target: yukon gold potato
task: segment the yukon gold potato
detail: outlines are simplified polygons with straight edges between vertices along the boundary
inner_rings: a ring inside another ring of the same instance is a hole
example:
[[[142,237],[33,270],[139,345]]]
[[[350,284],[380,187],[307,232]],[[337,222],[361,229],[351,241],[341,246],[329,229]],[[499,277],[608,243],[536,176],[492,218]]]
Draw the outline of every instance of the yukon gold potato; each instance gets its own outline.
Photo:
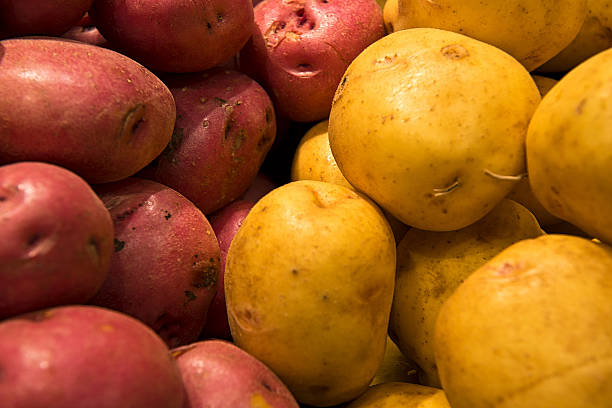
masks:
[[[432,27],[461,33],[495,46],[507,52],[518,60],[530,71],[536,68],[557,54],[571,42],[578,33],[586,15],[586,0],[464,0],[459,2],[451,0],[398,0],[398,18],[395,30],[418,27]]]
[[[383,359],[379,368],[370,385],[373,386],[381,383],[396,382],[418,383],[417,372],[417,367],[414,362],[405,357],[401,351],[389,336],[387,338],[385,352]]]
[[[420,229],[443,231],[460,229],[480,219],[508,194],[525,170],[524,141],[528,123],[540,99],[537,87],[526,69],[509,55],[492,46],[465,36],[447,31],[426,28],[398,31],[376,42],[355,59],[346,72],[336,94],[329,121],[329,138],[331,149],[340,169],[349,182],[404,223]]]
[[[365,199],[347,188],[329,183],[303,180],[290,183],[277,188],[258,201],[244,220],[229,248],[225,274],[225,291],[231,333],[237,345],[269,366],[289,388],[299,402],[319,406],[328,406],[351,400],[367,389],[383,358],[389,314],[392,300],[395,270],[395,242],[389,226],[381,211]]]
[[[586,232],[609,243],[612,243],[612,184],[610,178],[612,163],[610,156],[612,149],[612,106],[609,99],[612,94],[612,48],[599,54],[584,62],[562,78],[544,98],[537,109],[529,126],[526,142],[529,181],[535,196],[550,213],[575,225]]]
[[[383,17],[385,28],[387,34],[391,33],[395,31],[395,27],[397,23],[398,17],[398,0],[390,0],[385,3],[383,10]]]
[[[377,385],[371,388],[358,398],[347,406],[347,408],[446,408],[450,408],[449,404],[444,391],[436,388],[413,384],[398,382],[391,382]]]
[[[612,47],[612,0],[587,0],[587,15],[579,32],[572,42],[558,54],[539,68],[538,71],[543,72],[566,72],[573,68],[590,57],[600,52]]]
[[[461,230],[448,232],[434,232],[412,229],[406,233],[397,250],[397,268],[395,292],[390,321],[390,332],[404,354],[419,365],[419,384],[440,387],[433,346],[434,327],[438,313],[444,302],[469,275],[508,246],[520,240],[540,236],[542,232],[535,218],[526,208],[515,202],[505,199],[486,216],[477,222]]]
[[[612,248],[583,238],[561,235],[545,235],[534,239],[521,241],[509,247],[469,276],[445,303],[439,313],[434,338],[436,359],[443,387],[453,408],[515,408],[519,407],[540,408],[608,408],[612,399],[612,286],[609,281],[612,268]]]

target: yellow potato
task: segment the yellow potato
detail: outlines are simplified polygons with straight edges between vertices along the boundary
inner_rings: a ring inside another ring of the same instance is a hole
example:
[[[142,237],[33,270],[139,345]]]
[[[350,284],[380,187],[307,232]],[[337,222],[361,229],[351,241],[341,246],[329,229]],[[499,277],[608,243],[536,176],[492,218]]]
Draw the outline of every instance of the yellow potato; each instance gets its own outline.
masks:
[[[398,20],[395,26],[395,30],[418,27],[429,27],[443,29],[464,34],[493,45],[507,52],[523,64],[530,72],[556,55],[572,41],[579,31],[587,12],[586,0],[461,0],[398,0]]]
[[[609,408],[612,401],[612,288],[610,281],[612,266],[612,248],[582,238],[563,235],[545,235],[534,239],[521,241],[509,247],[469,276],[445,303],[439,313],[434,336],[435,354],[443,387],[453,408]]]
[[[360,397],[347,406],[347,408],[451,408],[444,392],[439,389],[420,385],[398,382],[391,382],[389,383],[383,383],[372,387]]]
[[[437,29],[410,29],[393,33],[372,44],[351,63],[337,90],[329,119],[329,141],[335,160],[347,180],[404,223],[420,229],[444,231],[460,229],[480,219],[510,192],[519,176],[525,171],[524,142],[527,126],[540,99],[537,87],[528,72],[514,58],[494,47],[462,35]]]
[[[572,42],[558,54],[539,68],[538,71],[543,72],[565,72],[570,70],[588,58],[600,52],[612,47],[612,0],[587,0],[587,15],[579,32]]]
[[[544,76],[540,75],[531,75],[542,97],[546,95],[552,88],[552,87],[558,83],[558,80]]]
[[[543,99],[536,111],[529,126],[526,142],[529,182],[536,197],[550,213],[573,224],[593,237],[612,243],[612,185],[610,178],[612,171],[612,162],[610,154],[612,147],[612,49],[609,49],[589,59],[564,76]]]
[[[388,0],[385,4],[383,8],[383,16],[386,33],[389,34],[395,31],[395,27],[397,23],[398,19],[398,0]]]
[[[388,223],[379,209],[353,191],[335,184],[304,180],[283,185],[263,197],[251,210],[230,245],[225,271],[225,291],[231,333],[236,344],[268,365],[284,382],[300,402],[320,406],[334,405],[355,398],[367,388],[383,359],[395,274],[395,242]]]
[[[397,270],[395,291],[390,321],[390,332],[405,356],[415,361],[419,367],[419,383],[436,387],[441,387],[434,355],[433,338],[436,319],[442,304],[469,275],[508,246],[520,240],[539,236],[543,233],[532,213],[519,204],[510,200],[504,200],[486,216],[477,222],[461,230],[449,232],[432,232],[413,229],[407,232],[397,249]]]
[[[392,339],[387,337],[385,352],[382,362],[376,374],[370,384],[371,386],[376,385],[381,383],[396,382],[416,383],[418,379],[417,378],[416,364],[404,356]]]

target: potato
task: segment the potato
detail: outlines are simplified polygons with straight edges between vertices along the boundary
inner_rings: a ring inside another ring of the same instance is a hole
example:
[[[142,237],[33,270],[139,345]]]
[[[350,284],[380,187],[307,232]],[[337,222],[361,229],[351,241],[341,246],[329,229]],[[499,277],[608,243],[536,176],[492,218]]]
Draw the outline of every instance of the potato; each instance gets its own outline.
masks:
[[[394,408],[398,407],[407,408],[451,408],[446,397],[444,391],[434,388],[420,385],[398,382],[391,382],[377,385],[371,388],[357,399],[347,406],[347,408]]]
[[[29,407],[62,408],[70,407],[109,408],[127,407],[134,408],[183,408],[184,392],[179,369],[162,340],[150,329],[138,321],[125,315],[105,309],[91,306],[66,306],[24,314],[0,323],[0,366],[3,374],[0,383],[0,399],[3,407]]]
[[[398,0],[390,0],[385,3],[383,10],[383,15],[385,30],[387,34],[393,33],[397,24],[398,18]]]
[[[261,362],[233,344],[222,340],[207,340],[188,345],[172,350],[184,382],[187,396],[186,406],[194,408],[230,408],[241,407],[264,408],[298,408],[298,404],[287,388],[273,372]]]
[[[218,242],[213,230],[205,216],[186,198],[168,187],[152,181],[134,178],[129,178],[118,182],[97,186],[96,191],[110,212],[115,226],[114,250],[108,277],[95,297],[91,300],[92,304],[117,310],[137,318],[155,330],[171,348],[196,341],[205,324],[208,310],[217,290],[220,264],[220,251]]]
[[[253,23],[253,9],[251,0],[157,0],[144,2],[140,0],[95,0],[89,13],[102,35],[125,54],[153,70],[182,73],[203,71],[214,67],[226,61],[239,51],[251,35]]]
[[[244,201],[248,201],[254,203],[256,202],[268,193],[279,186],[267,175],[260,171],[255,177],[253,181],[247,190],[239,199]]]
[[[394,382],[418,383],[417,371],[417,367],[415,363],[407,358],[405,356],[390,337],[388,335],[387,338],[384,356],[380,366],[370,384],[372,386],[383,383]]]
[[[275,139],[276,125],[274,108],[268,95],[260,85],[245,75],[235,71],[216,69],[203,73],[164,77],[175,99],[177,108],[177,118],[171,142],[156,163],[155,180],[171,187],[187,197],[206,214],[210,214],[240,197],[253,182],[266,155]]]
[[[254,203],[241,200],[237,200],[228,205],[212,215],[210,218],[211,225],[219,242],[220,252],[220,269],[217,292],[212,302],[208,311],[207,320],[202,335],[205,338],[231,339],[231,334],[228,320],[225,297],[224,285],[225,267],[228,249],[234,237]]]
[[[537,69],[540,72],[566,72],[572,69],[584,61],[600,52],[612,47],[612,1],[608,0],[587,0],[587,14],[579,32],[572,42],[558,54]]]
[[[537,88],[528,72],[512,57],[496,48],[465,36],[447,31],[426,28],[397,31],[371,45],[350,64],[337,91],[329,120],[329,140],[333,155],[340,169],[349,182],[405,224],[424,230],[447,231],[466,227],[481,218],[506,196],[525,171],[524,143],[527,126],[540,99]]]
[[[347,188],[329,183],[303,180],[283,185],[259,200],[247,216],[231,243],[226,264],[225,288],[230,328],[235,343],[271,368],[288,387],[299,402],[319,406],[333,405],[353,399],[366,389],[381,363],[384,353],[389,313],[392,299],[395,268],[395,244],[391,230],[380,210]]]
[[[87,183],[77,175],[63,168],[45,163],[21,162],[0,167],[0,319],[23,313],[57,305],[87,302],[97,292],[107,275],[113,246],[113,226],[109,212]]]
[[[419,384],[437,387],[441,386],[434,355],[433,338],[436,319],[444,302],[469,275],[508,246],[523,239],[533,238],[543,234],[534,216],[528,210],[518,203],[505,199],[496,206],[492,211],[479,221],[458,231],[444,232],[432,232],[415,229],[408,231],[398,247],[398,260],[394,297],[390,320],[389,330],[393,338],[406,357],[416,362],[419,367]]]
[[[80,20],[82,16],[90,7],[94,0],[2,0],[0,3],[0,39],[34,34],[43,35],[53,35],[57,36],[63,33]]]
[[[434,342],[436,359],[443,387],[453,408],[508,407],[545,408],[609,407],[612,400],[612,327],[610,317],[612,310],[612,287],[609,283],[612,266],[612,248],[583,238],[561,235],[545,235],[534,239],[521,241],[507,248],[468,277],[443,305],[436,324]]]
[[[148,70],[121,54],[91,45],[63,39],[41,38],[7,39],[0,42],[3,55],[0,61],[0,163],[4,164],[19,161],[42,161],[54,163],[72,170],[92,184],[114,181],[130,176],[145,166],[161,153],[170,140],[175,119],[175,107],[172,95],[164,84]]]
[[[530,185],[536,197],[550,213],[573,224],[594,237],[612,244],[612,186],[610,179],[612,164],[609,153],[612,149],[612,107],[609,103],[612,86],[612,48],[589,59],[564,76],[543,99],[537,109],[529,126],[526,142],[527,161]]]
[[[398,19],[395,25],[396,30],[418,27],[428,27],[442,29],[460,33],[495,46],[509,53],[525,66],[527,70],[532,71],[557,54],[571,42],[579,31],[587,12],[587,0],[520,0],[510,2],[502,0],[466,0],[459,2],[451,0],[398,0]]]
[[[67,31],[60,37],[78,41],[102,47],[113,48],[110,44],[100,33],[88,14],[85,14],[81,20]]]
[[[256,25],[250,39],[240,53],[241,69],[262,84],[271,95],[280,115],[299,122],[309,122],[322,120],[328,116],[335,89],[348,65],[364,48],[384,35],[382,11],[375,0],[354,0],[342,2],[311,0],[290,1],[280,0],[268,0],[256,5],[254,14]]]

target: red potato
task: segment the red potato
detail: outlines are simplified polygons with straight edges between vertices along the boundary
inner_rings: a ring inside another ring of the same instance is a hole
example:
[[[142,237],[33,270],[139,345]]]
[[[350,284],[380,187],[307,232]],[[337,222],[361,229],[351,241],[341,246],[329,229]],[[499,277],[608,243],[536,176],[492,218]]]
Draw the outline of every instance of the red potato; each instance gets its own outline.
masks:
[[[169,142],[176,117],[174,101],[167,87],[152,73],[136,62],[114,51],[79,42],[56,38],[24,38],[0,41],[0,78],[0,164],[22,161],[41,161],[54,163],[72,170],[92,184],[120,180],[137,172],[158,156]]]
[[[230,244],[233,238],[247,215],[255,203],[239,200],[231,203],[212,215],[210,219],[211,225],[218,240],[221,253],[221,265],[219,277],[219,285],[216,296],[210,306],[207,320],[202,334],[204,338],[208,338],[231,339],[231,335],[227,313],[223,281],[224,277],[226,259]]]
[[[184,408],[234,408],[241,407],[298,408],[298,404],[290,392],[277,376],[266,366],[254,357],[239,348],[233,344],[222,340],[206,340],[172,350],[182,375],[187,397],[187,401]]]
[[[115,227],[114,251],[108,277],[100,290],[92,300],[92,304],[117,310],[137,318],[154,329],[170,347],[191,343],[197,339],[205,324],[209,307],[215,295],[219,279],[220,251],[216,236],[206,217],[187,199],[172,189],[153,181],[134,178],[129,178],[118,182],[97,186],[96,190],[112,216]]]
[[[88,14],[87,12],[77,24],[72,27],[61,36],[61,37],[78,41],[102,47],[111,48],[110,44],[100,33]]]
[[[210,214],[240,197],[249,187],[255,178],[266,155],[275,139],[276,123],[272,102],[261,86],[245,75],[235,71],[215,69],[203,73],[187,75],[164,77],[176,101],[177,117],[174,133],[171,142],[156,162],[155,180],[167,185],[183,194],[206,214]]]
[[[310,0],[266,0],[256,5],[254,15],[256,25],[252,37],[241,51],[240,60],[242,70],[261,83],[272,96],[280,115],[295,121],[310,122],[326,118],[329,114],[334,93],[348,65],[362,50],[385,35],[382,10],[375,0],[330,1]]]
[[[95,0],[90,13],[102,35],[106,38],[125,54],[154,70],[179,73],[203,71],[212,68],[229,59],[241,49],[251,34],[253,23],[253,9],[251,0]]]
[[[91,306],[66,306],[34,312],[0,322],[0,364],[2,375],[0,379],[0,403],[3,408],[65,408],[69,407],[94,408],[183,408],[185,394],[179,369],[163,341],[151,330],[137,320],[116,312]]]
[[[62,34],[79,21],[83,15],[90,7],[94,0],[0,0],[0,39],[4,38],[28,35],[47,35],[56,36]]]
[[[261,198],[274,189],[279,186],[270,178],[261,172],[259,172],[247,190],[240,198],[240,200],[249,201],[255,203]]]
[[[87,302],[99,289],[107,275],[113,244],[113,227],[110,215],[99,198],[82,178],[63,168],[45,163],[21,162],[0,167],[0,319],[56,305]]]

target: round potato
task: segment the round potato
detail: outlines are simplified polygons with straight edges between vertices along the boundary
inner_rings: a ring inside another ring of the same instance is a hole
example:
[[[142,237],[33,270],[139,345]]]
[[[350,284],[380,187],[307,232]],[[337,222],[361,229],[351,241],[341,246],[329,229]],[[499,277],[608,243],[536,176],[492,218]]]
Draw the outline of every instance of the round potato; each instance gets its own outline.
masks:
[[[419,385],[400,382],[389,382],[380,384],[371,388],[358,398],[347,406],[347,408],[450,408],[449,404],[444,391],[436,388]]]
[[[441,30],[424,28],[399,31],[389,35],[371,45],[350,64],[337,91],[329,120],[329,138],[331,149],[340,169],[349,182],[404,223],[419,229],[445,231],[460,229],[480,219],[508,194],[525,171],[524,142],[528,123],[541,98],[532,78],[522,65],[509,55],[492,46],[459,34]]]
[[[235,343],[270,367],[283,381],[301,403],[322,406],[334,405],[355,398],[368,387],[383,359],[395,271],[395,243],[391,229],[380,210],[358,194],[344,187],[329,183],[303,180],[283,185],[259,200],[249,213],[231,243],[226,264],[225,288],[230,328]]]

